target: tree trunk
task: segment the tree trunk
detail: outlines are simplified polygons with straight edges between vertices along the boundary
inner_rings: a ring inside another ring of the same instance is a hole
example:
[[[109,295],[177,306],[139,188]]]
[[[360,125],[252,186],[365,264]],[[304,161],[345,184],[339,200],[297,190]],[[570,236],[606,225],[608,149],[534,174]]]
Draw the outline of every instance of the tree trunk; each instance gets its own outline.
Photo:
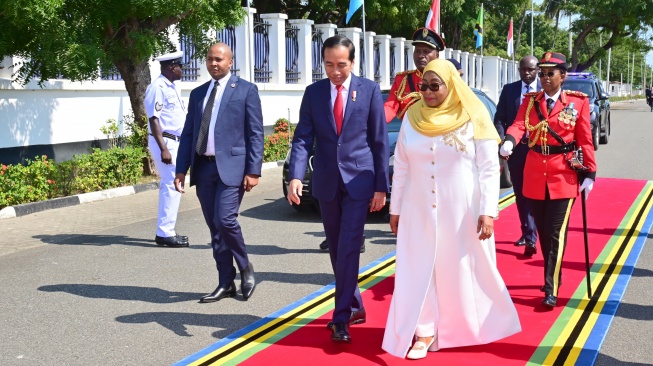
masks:
[[[151,82],[150,70],[148,61],[135,62],[131,60],[124,59],[116,62],[116,66],[123,78],[130,102],[136,123],[140,126],[147,128],[148,119],[144,103],[145,95],[147,87]],[[148,154],[143,160],[143,172],[147,175],[156,175],[156,170],[155,165],[149,153],[147,145],[147,140],[145,140],[143,148]]]
[[[558,11],[555,16],[556,20],[554,32],[554,36],[553,43],[551,49],[555,49],[559,27],[559,23],[560,11]]]

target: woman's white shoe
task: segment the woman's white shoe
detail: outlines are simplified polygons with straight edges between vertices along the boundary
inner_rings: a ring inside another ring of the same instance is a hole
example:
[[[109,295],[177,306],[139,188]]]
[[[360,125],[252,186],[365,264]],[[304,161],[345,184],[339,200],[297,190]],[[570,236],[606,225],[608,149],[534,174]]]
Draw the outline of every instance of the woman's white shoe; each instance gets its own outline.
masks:
[[[433,337],[428,345],[421,341],[416,341],[407,355],[407,359],[413,359],[413,360],[425,358],[427,354],[427,351],[431,350],[433,344],[435,344],[436,337]]]

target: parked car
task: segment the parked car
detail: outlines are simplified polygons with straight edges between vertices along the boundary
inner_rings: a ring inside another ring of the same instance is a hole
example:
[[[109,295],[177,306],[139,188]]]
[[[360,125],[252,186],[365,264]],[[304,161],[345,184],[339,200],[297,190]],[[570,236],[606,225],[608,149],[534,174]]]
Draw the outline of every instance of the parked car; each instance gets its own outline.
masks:
[[[293,208],[301,212],[311,211],[315,210],[319,213],[319,205],[317,200],[313,198],[311,190],[312,169],[313,155],[313,150],[309,155],[307,169],[303,181],[302,195],[300,198],[300,205],[293,204]],[[389,170],[390,182],[392,182],[393,170],[393,156],[398,136],[402,121],[395,117],[387,126],[390,157],[390,168]],[[477,89],[471,88],[474,92],[484,104],[488,110],[492,119],[493,119],[496,112],[496,104],[483,92]],[[284,197],[287,197],[289,180],[288,181],[290,154],[289,150],[283,166],[282,181],[282,186]],[[504,169],[505,161],[500,159],[502,166],[502,175],[501,180],[502,188],[506,188],[511,186],[507,165]],[[385,91],[382,95],[384,100],[389,96]],[[391,202],[389,193],[386,199],[387,203]],[[384,207],[387,211],[388,204]]]
[[[609,140],[610,130],[610,109],[609,94],[604,91],[602,84],[596,75],[590,72],[568,72],[562,87],[563,89],[579,91],[587,94],[590,102],[590,117],[592,128],[593,143],[595,151],[599,148],[599,144],[607,144]]]

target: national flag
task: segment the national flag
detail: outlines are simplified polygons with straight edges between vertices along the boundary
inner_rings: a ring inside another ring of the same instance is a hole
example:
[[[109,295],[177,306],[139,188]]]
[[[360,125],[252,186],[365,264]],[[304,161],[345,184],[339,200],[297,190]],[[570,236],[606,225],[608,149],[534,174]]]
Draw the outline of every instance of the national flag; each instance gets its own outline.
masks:
[[[438,32],[440,24],[439,25],[440,11],[440,0],[433,0],[426,20],[425,27]]]
[[[348,12],[346,18],[346,25],[350,20],[353,15],[363,4],[363,0],[350,0],[350,2]]]
[[[507,41],[507,53],[508,57],[512,56],[514,54],[513,37],[513,19],[511,18],[508,32]]]
[[[482,47],[483,43],[483,7],[481,3],[481,7],[479,12],[478,19],[476,23],[474,33],[476,40],[476,44],[475,48],[477,48]]]

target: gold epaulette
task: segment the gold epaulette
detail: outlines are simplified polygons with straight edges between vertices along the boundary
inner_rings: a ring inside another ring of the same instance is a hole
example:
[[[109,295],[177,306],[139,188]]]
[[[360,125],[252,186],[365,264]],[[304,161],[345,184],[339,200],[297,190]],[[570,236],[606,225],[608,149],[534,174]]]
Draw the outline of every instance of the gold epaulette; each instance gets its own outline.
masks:
[[[570,95],[582,97],[588,97],[587,94],[584,93],[579,91],[565,90],[565,93],[568,95]]]
[[[540,92],[529,92],[525,94],[523,95],[525,96],[535,97],[535,96]]]
[[[414,73],[418,70],[415,69],[413,70],[408,70],[396,73],[395,76],[403,75],[408,74]]]

